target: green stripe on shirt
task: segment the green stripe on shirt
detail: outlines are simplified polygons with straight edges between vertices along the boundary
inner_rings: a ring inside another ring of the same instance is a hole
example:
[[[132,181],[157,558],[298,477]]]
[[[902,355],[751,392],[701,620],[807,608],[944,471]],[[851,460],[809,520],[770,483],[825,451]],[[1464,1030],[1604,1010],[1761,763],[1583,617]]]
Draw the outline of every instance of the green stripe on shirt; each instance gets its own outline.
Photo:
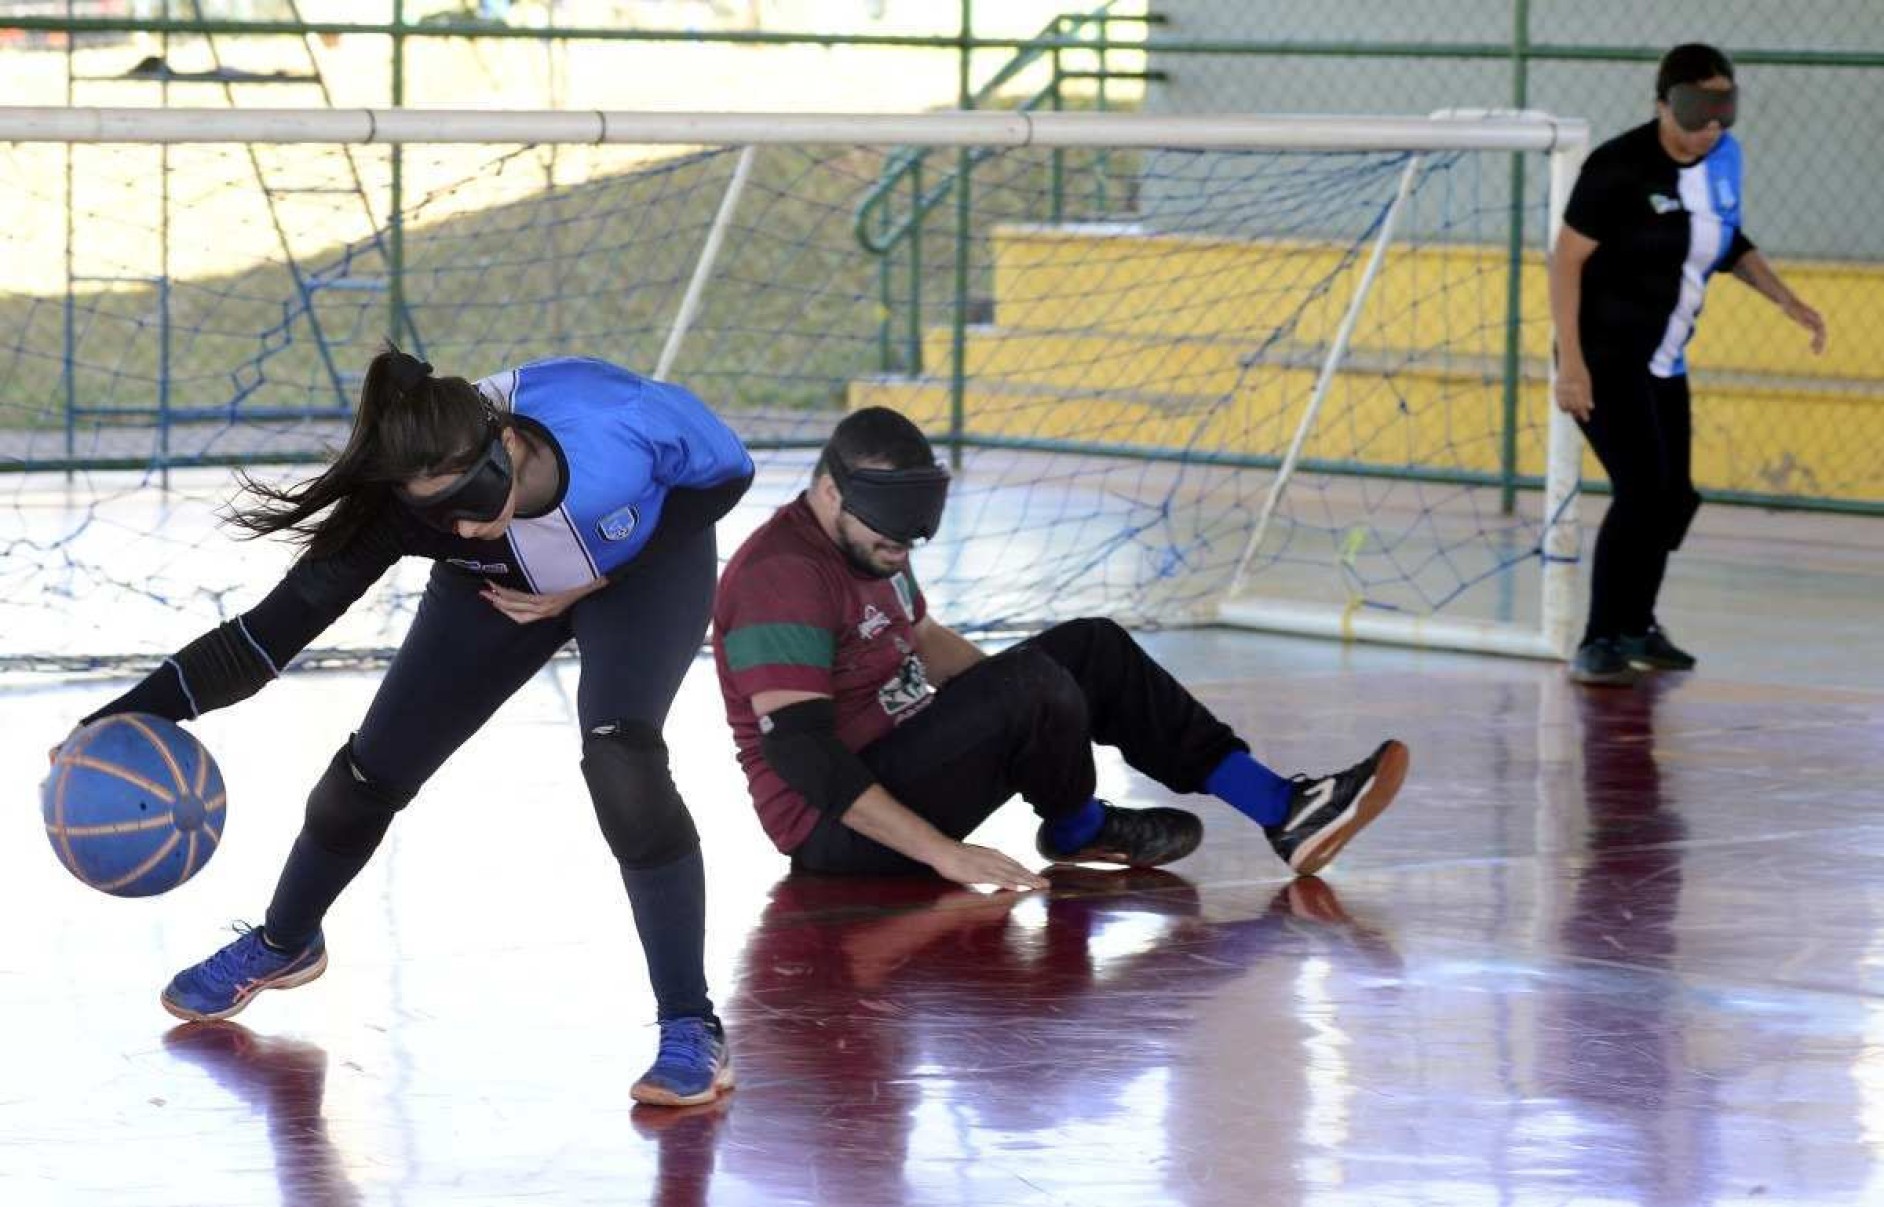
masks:
[[[789,665],[828,668],[833,664],[835,643],[833,634],[817,626],[783,623],[753,625],[736,629],[726,634],[723,644],[729,667],[734,673],[762,666]]]

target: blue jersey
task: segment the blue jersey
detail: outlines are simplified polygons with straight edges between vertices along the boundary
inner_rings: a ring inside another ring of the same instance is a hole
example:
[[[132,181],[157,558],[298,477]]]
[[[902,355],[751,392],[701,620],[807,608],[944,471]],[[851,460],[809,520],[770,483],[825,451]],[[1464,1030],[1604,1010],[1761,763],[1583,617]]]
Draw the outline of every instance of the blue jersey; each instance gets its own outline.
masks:
[[[300,558],[270,594],[234,622],[268,672],[276,673],[351,606],[402,556],[422,556],[507,587],[544,594],[571,589],[623,571],[643,552],[658,558],[661,549],[710,527],[733,507],[750,484],[754,465],[737,436],[692,393],[676,385],[650,380],[598,359],[563,358],[534,362],[476,382],[483,396],[556,457],[560,479],[552,504],[539,515],[516,517],[499,540],[470,539],[427,526],[407,507],[388,501],[332,555]],[[198,701],[184,681],[183,660],[174,657],[95,717],[129,709],[180,720],[199,715]]]
[[[474,540],[428,528],[403,506],[390,504],[342,550],[328,557],[299,559],[276,589],[239,619],[259,650],[278,669],[329,626],[402,556],[426,557],[507,587],[547,595],[623,571],[655,538],[674,539],[711,525],[735,503],[751,479],[753,464],[737,436],[692,393],[677,385],[651,380],[599,360],[569,358],[536,362],[478,381],[480,391],[555,453],[561,480],[553,505],[540,516],[515,518],[502,538]]]
[[[557,454],[564,481],[553,508],[544,514],[513,520],[506,535],[516,570],[532,592],[551,593],[579,586],[627,565],[642,549],[658,526],[670,490],[703,489],[752,474],[754,465],[738,437],[692,393],[680,386],[648,379],[602,360],[560,357],[536,362],[480,380],[476,385],[495,406],[509,410],[544,437]]]

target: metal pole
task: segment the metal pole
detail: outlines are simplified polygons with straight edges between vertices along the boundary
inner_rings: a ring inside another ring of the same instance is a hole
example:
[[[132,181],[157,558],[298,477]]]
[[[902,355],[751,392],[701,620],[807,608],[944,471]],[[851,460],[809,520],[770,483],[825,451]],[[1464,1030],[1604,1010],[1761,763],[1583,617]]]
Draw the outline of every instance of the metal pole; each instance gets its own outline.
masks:
[[[922,339],[922,248],[923,226],[920,216],[923,194],[923,180],[922,159],[916,159],[910,172],[912,214],[915,218],[907,237],[909,247],[908,318],[908,354],[904,371],[911,377],[921,376],[923,370]]]
[[[1515,152],[1511,154],[1509,174],[1511,197],[1508,221],[1506,316],[1503,361],[1503,426],[1500,453],[1500,508],[1503,515],[1515,513],[1517,489],[1517,441],[1521,392],[1523,242],[1525,221],[1525,156]],[[1513,108],[1522,113],[1528,104],[1528,24],[1529,0],[1515,0],[1512,50]]]
[[[74,158],[75,147],[69,143],[64,146],[63,164],[64,171],[65,212],[63,220],[65,283],[62,342],[63,369],[66,476],[69,481],[75,476],[71,465],[75,458],[76,428],[76,305],[74,276],[75,260],[74,214],[76,209]],[[66,96],[67,108],[75,107],[76,102],[74,75],[75,39],[68,36],[65,40]],[[67,0],[67,14],[69,18],[74,0]]]
[[[718,257],[726,229],[730,223],[746,183],[756,148],[750,145],[742,148],[716,215],[704,241],[692,275],[654,370],[653,378],[665,381],[678,356],[686,335],[697,312],[700,299]]]
[[[970,174],[973,162],[972,149],[964,147],[957,152],[955,223],[954,300],[951,326],[950,424],[949,441],[951,466],[959,471],[963,458],[963,439],[966,427],[965,404],[965,331],[968,305],[970,240],[972,231],[970,191]],[[972,49],[972,0],[961,0],[960,49],[958,67],[958,106],[964,111],[973,108],[974,100],[970,86]]]
[[[388,286],[389,308],[387,331],[396,340],[402,337],[402,319],[406,313],[404,271],[403,214],[403,144],[391,148],[388,220]],[[405,0],[393,0],[393,23],[390,103],[395,110],[404,106]]]
[[[1292,479],[1300,454],[1345,355],[1362,310],[1381,269],[1396,226],[1423,165],[1423,155],[1413,155],[1405,167],[1396,195],[1383,217],[1375,243],[1341,321],[1325,353],[1313,391],[1238,563],[1227,594],[1232,599],[1241,589],[1251,563],[1258,550],[1288,482]]]

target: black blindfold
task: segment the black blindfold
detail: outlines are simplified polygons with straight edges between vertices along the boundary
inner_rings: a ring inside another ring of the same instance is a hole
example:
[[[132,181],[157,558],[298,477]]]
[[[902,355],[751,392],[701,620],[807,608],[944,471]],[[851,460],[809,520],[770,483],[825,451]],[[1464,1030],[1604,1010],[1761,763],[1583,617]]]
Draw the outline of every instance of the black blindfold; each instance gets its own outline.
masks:
[[[402,485],[396,488],[398,498],[430,527],[450,532],[458,521],[489,522],[502,514],[511,494],[513,466],[500,431],[494,433],[479,459],[441,492],[417,497]]]
[[[1724,90],[1708,89],[1695,84],[1678,84],[1670,88],[1667,101],[1675,121],[1683,130],[1693,133],[1704,130],[1710,122],[1718,121],[1723,130],[1733,127],[1736,117],[1738,89],[1731,86]]]
[[[847,469],[833,459],[829,467],[842,498],[842,508],[882,536],[903,544],[933,538],[939,529],[950,481],[948,469],[939,463],[930,466],[899,470],[869,468]]]

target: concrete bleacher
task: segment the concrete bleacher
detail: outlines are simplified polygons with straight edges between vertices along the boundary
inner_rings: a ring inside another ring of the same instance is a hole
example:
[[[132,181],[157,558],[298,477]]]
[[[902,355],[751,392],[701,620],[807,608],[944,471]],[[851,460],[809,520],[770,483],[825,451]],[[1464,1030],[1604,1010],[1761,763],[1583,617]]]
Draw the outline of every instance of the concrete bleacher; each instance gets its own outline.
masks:
[[[969,328],[965,349],[966,429],[975,436],[1082,441],[1235,454],[1274,454],[1285,448],[1365,258],[1333,245],[1136,233],[1129,228],[1012,226],[994,232],[993,322]],[[1796,263],[1781,265],[1789,284],[1826,314],[1833,335],[1824,356],[1811,356],[1806,336],[1754,291],[1729,278],[1716,279],[1690,355],[1695,387],[1695,473],[1703,489],[1859,501],[1884,499],[1884,347],[1838,334],[1884,327],[1884,269],[1866,264]],[[1431,245],[1390,251],[1305,455],[1366,464],[1496,472],[1503,443],[1506,266],[1503,248]],[[1544,264],[1535,256],[1523,265],[1519,469],[1541,474],[1549,332]],[[933,429],[946,428],[950,403],[950,332],[942,327],[924,334],[922,374],[852,382],[850,403],[894,405]]]

